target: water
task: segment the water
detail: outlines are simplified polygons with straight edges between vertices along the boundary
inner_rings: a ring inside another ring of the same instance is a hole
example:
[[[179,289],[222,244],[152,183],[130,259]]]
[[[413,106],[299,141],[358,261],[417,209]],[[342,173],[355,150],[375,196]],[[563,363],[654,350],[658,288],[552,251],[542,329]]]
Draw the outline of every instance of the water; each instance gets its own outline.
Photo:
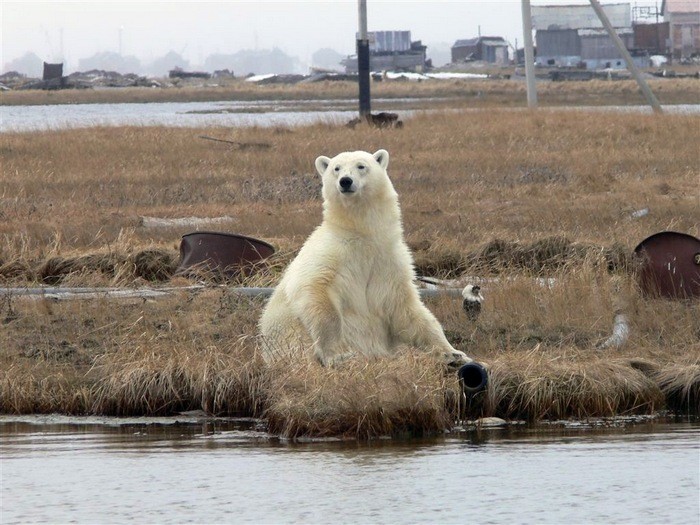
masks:
[[[455,434],[439,439],[399,441],[285,443],[261,431],[254,423],[163,424],[173,420],[155,420],[146,426],[142,420],[11,418],[0,417],[2,464],[2,523],[51,522],[103,523],[167,523],[180,522],[275,523],[628,523],[698,524],[700,517],[699,451],[700,423],[647,423],[618,428],[594,429],[514,428]]]
[[[0,132],[40,131],[101,126],[149,126],[206,127],[295,126],[318,123],[342,125],[357,116],[357,102],[353,100],[302,100],[298,101],[240,101],[216,102],[160,103],[80,104],[25,106],[0,106]],[[400,118],[410,117],[418,106],[426,103],[426,99],[374,99],[373,104],[386,107],[385,111],[397,111],[389,106],[396,105],[401,107]],[[603,106],[583,108],[559,108],[555,109],[652,113],[649,106]],[[700,114],[700,105],[663,106],[666,113]],[[427,99],[433,101],[443,99]]]
[[[346,100],[301,100],[284,102],[263,101],[164,103],[75,104],[28,106],[0,106],[0,132],[21,131],[37,131],[100,126],[242,127],[259,126],[293,126],[323,122],[331,124],[344,124],[357,115],[356,101]],[[401,104],[411,103],[412,99],[400,99]]]

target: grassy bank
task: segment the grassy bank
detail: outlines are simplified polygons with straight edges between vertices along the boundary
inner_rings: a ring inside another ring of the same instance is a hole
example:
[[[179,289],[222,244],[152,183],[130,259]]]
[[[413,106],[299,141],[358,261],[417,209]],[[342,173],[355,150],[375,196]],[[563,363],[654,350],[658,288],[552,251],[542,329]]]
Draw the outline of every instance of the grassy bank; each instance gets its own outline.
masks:
[[[0,105],[26,105],[100,103],[188,102],[205,101],[245,101],[260,100],[283,101],[329,99],[358,99],[357,82],[339,81],[327,81],[309,84],[284,84],[258,85],[240,80],[224,80],[165,88],[134,87],[130,88],[105,88],[52,91],[33,90],[0,92]],[[472,107],[524,107],[526,103],[526,87],[523,77],[508,79],[476,79],[434,80],[422,82],[400,81],[373,82],[371,88],[372,98],[379,99],[424,98],[449,98],[450,107],[457,105]],[[634,80],[592,80],[584,82],[539,82],[537,87],[540,104],[544,106],[578,105],[611,105],[646,104]],[[693,78],[654,78],[647,81],[662,104],[700,104],[700,80]],[[444,103],[432,100],[431,107],[438,107]],[[381,105],[372,109],[380,110]]]
[[[11,297],[0,297],[0,411],[13,413],[50,412],[116,414],[164,414],[197,407],[218,414],[266,416],[272,430],[289,436],[346,434],[367,437],[394,433],[439,431],[460,418],[482,415],[532,419],[646,413],[665,408],[697,409],[700,375],[700,305],[642,298],[636,288],[629,253],[646,236],[667,229],[700,235],[698,181],[700,129],[698,117],[552,112],[491,111],[416,116],[398,131],[322,126],[288,129],[213,129],[115,128],[1,135],[0,279],[4,285],[57,284],[67,286],[189,284],[184,278],[171,279],[180,237],[193,227],[149,227],[142,217],[232,217],[231,222],[209,228],[255,236],[273,243],[279,250],[272,263],[240,284],[274,286],[280,271],[320,220],[319,181],[312,166],[316,156],[354,149],[387,149],[391,154],[390,171],[402,203],[406,234],[420,273],[442,277],[470,275],[499,277],[501,281],[485,286],[487,302],[478,322],[469,322],[453,298],[429,302],[454,345],[490,366],[492,382],[486,394],[468,404],[461,398],[455,378],[410,352],[395,360],[351,363],[335,371],[298,363],[275,371],[263,368],[256,357],[255,325],[263,304],[220,288],[155,300],[57,302]],[[611,332],[614,313],[622,307],[630,317],[631,337],[621,349],[599,349]],[[261,151],[198,139],[202,134],[245,143],[265,143],[271,146]],[[556,287],[540,287],[532,276],[556,277]],[[636,220],[631,213],[646,207],[650,212]]]

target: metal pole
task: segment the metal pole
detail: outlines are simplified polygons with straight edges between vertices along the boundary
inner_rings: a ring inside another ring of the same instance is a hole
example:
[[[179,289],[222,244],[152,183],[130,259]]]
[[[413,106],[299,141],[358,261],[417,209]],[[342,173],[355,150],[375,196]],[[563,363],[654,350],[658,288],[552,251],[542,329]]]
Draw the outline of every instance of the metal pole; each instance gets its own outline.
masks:
[[[359,89],[359,113],[361,118],[366,118],[371,114],[370,91],[370,64],[369,43],[367,31],[367,9],[366,0],[358,0],[359,22],[359,28],[357,44],[358,67]]]
[[[590,0],[591,5],[619,52],[625,60],[628,69],[637,82],[638,85],[650,105],[656,113],[662,113],[661,107],[658,101],[641,74],[639,70],[634,63],[631,56],[610,22],[606,14],[597,0]]]
[[[207,288],[227,289],[234,293],[250,297],[270,297],[275,289],[271,287],[229,287],[225,285],[209,287],[201,285],[193,285],[180,287],[146,288],[94,288],[82,287],[78,288],[62,287],[36,287],[32,288],[12,287],[0,287],[0,297],[9,297],[18,296],[40,298],[62,299],[123,298],[155,298],[168,296],[185,291],[198,292]],[[447,296],[452,297],[461,297],[462,290],[458,288],[440,288],[436,289],[419,289],[420,296],[424,298],[430,298]]]
[[[537,108],[537,96],[535,78],[534,55],[534,48],[532,34],[532,24],[530,0],[522,0],[522,19],[524,38],[524,53],[527,89],[527,100],[529,108]]]

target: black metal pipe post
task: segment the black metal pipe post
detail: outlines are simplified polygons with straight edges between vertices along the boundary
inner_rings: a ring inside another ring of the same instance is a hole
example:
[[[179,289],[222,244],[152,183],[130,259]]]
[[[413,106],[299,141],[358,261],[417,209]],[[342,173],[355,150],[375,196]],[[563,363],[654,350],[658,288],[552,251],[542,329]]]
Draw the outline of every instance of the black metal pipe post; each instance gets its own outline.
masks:
[[[363,40],[357,39],[358,70],[359,82],[359,111],[361,119],[369,116],[371,112],[370,91],[370,62],[369,39]]]
[[[365,119],[369,117],[371,113],[370,94],[370,64],[369,41],[367,27],[367,9],[366,0],[358,0],[358,34],[357,45],[358,67],[359,89],[359,111],[360,117]]]

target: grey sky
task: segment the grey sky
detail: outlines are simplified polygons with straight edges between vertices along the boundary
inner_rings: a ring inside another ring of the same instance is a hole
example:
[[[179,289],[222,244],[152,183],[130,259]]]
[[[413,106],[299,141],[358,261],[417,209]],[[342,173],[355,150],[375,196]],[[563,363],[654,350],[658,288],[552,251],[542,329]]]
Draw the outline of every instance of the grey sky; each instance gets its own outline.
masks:
[[[1,0],[0,4],[2,24],[2,65],[31,51],[48,61],[64,59],[71,70],[78,60],[103,51],[119,51],[120,37],[122,54],[135,56],[142,60],[152,60],[174,49],[194,65],[202,64],[210,53],[233,53],[242,49],[269,49],[275,46],[307,63],[316,50],[327,46],[344,54],[353,54],[357,17],[357,1],[268,1],[109,1],[69,2],[60,0],[45,2]],[[411,30],[413,39],[428,45],[444,44],[448,46],[458,39],[476,36],[480,26],[481,34],[502,36],[512,43],[522,43],[521,4],[519,0],[473,1],[410,1],[367,0],[369,30]],[[584,0],[532,1],[533,5],[588,3]],[[633,2],[640,5],[654,5],[653,1]]]

